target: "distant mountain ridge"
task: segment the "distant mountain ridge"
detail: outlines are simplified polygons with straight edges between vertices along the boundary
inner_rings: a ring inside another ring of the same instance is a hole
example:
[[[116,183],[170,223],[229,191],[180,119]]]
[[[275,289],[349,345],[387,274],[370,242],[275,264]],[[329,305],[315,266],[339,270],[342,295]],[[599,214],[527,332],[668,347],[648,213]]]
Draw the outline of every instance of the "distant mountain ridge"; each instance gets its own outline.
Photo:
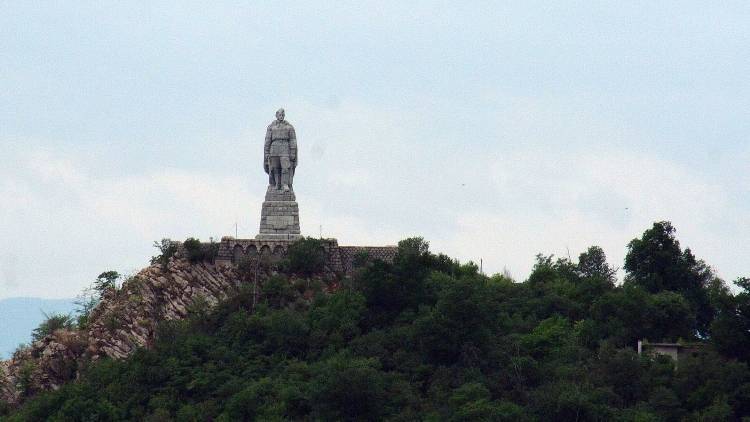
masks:
[[[31,333],[44,319],[44,313],[50,314],[55,313],[72,313],[75,308],[74,299],[52,299],[21,297],[14,298],[0,299],[0,359],[7,359],[20,343],[28,343],[31,339]]]

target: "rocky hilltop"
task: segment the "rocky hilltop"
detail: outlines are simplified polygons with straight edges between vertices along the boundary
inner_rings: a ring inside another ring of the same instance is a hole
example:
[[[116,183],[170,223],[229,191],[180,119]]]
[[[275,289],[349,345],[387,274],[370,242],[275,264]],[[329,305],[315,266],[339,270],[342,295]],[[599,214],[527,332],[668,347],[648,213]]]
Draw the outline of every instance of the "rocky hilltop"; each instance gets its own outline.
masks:
[[[104,292],[98,305],[90,311],[85,329],[60,329],[16,351],[9,361],[0,361],[0,404],[18,405],[24,398],[42,391],[55,390],[65,383],[77,379],[86,366],[102,358],[122,359],[140,347],[152,346],[159,322],[186,318],[192,304],[211,307],[237,290],[243,282],[262,282],[276,273],[280,263],[287,255],[291,246],[298,243],[287,241],[265,241],[225,238],[219,243],[202,244],[193,238],[182,244],[172,241],[175,250],[126,280],[119,289],[109,289]],[[336,279],[352,274],[357,260],[364,257],[392,262],[397,247],[339,247],[335,239],[298,241],[301,248],[311,247],[306,251],[319,259],[319,276],[329,281],[328,288],[336,288]]]
[[[81,369],[92,362],[104,357],[117,358],[126,357],[139,347],[147,347],[153,342],[157,324],[161,321],[184,318],[187,314],[189,306],[199,300],[212,305],[224,298],[239,285],[240,279],[234,266],[216,265],[208,262],[192,263],[178,254],[165,265],[158,264],[150,265],[125,282],[120,289],[107,292],[97,307],[92,310],[87,330],[58,330],[25,348],[18,350],[10,360],[0,362],[0,400],[12,405],[18,403],[24,395],[57,388],[66,382],[76,379]]]

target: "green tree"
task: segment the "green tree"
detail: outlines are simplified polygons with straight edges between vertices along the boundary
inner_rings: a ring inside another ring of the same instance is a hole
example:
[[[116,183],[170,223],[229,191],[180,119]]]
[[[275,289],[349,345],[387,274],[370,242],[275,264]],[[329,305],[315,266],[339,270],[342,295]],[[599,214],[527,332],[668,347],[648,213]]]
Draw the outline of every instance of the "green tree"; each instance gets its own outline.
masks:
[[[290,271],[301,274],[306,277],[323,272],[326,262],[327,254],[322,240],[310,237],[306,237],[298,240],[288,247],[287,256]]]
[[[452,409],[451,415],[447,420],[454,421],[521,421],[526,419],[523,409],[514,403],[506,402],[493,401],[490,392],[487,387],[480,383],[466,383],[455,389],[449,400]]]
[[[77,296],[74,303],[76,306],[76,324],[79,329],[84,330],[88,327],[90,313],[99,303],[101,299],[99,292],[94,289],[92,284],[92,286],[85,289]]]
[[[435,263],[434,257],[429,251],[429,243],[418,237],[403,240],[399,242],[397,254],[392,264],[377,260],[363,270],[358,276],[354,283],[356,288],[364,295],[368,305],[368,312],[366,324],[370,326],[381,326],[390,323],[404,312],[416,312],[421,305],[434,303],[436,299],[436,292],[429,276]]]
[[[652,295],[648,299],[647,306],[644,310],[647,324],[646,327],[648,332],[644,332],[644,337],[656,341],[676,341],[680,339],[688,340],[694,338],[695,317],[690,305],[683,296],[675,292],[668,291],[665,291]]]
[[[324,420],[380,420],[388,412],[387,399],[387,390],[390,378],[380,370],[380,366],[376,359],[358,358],[342,353],[320,362],[312,367],[312,378],[310,382],[311,400],[315,405],[313,411],[315,416]]]
[[[690,249],[682,250],[679,242],[675,236],[675,229],[669,221],[655,222],[651,229],[645,231],[641,238],[633,239],[629,244],[624,267],[627,272],[626,283],[636,284],[651,293],[656,293],[664,291],[673,291],[683,295],[690,304],[696,315],[696,324],[694,328],[702,333],[706,333],[714,312],[710,303],[707,289],[714,276],[709,266],[702,261],[695,258]]]
[[[170,260],[175,254],[178,250],[177,243],[174,242],[167,238],[165,238],[160,241],[154,241],[153,246],[159,250],[159,253],[151,258],[151,264],[153,265],[158,264],[165,268]]]
[[[735,295],[722,286],[715,286],[712,301],[717,310],[717,315],[711,324],[711,340],[720,352],[727,356],[736,358],[750,363],[750,278],[740,278],[734,282],[741,290]]]
[[[606,260],[606,256],[602,248],[598,246],[591,246],[584,252],[579,255],[579,260],[577,265],[577,269],[583,277],[598,277],[611,283],[614,285],[616,270],[609,265]]]
[[[110,271],[106,271],[99,274],[94,282],[94,289],[102,296],[106,292],[110,290],[116,290],[118,286],[117,283],[120,278],[120,274],[116,271]]]
[[[84,289],[82,293],[78,295],[74,303],[77,307],[76,312],[76,324],[79,329],[86,329],[88,326],[90,313],[99,304],[106,292],[118,290],[118,281],[121,277],[118,272],[110,270],[100,273],[90,287]]]

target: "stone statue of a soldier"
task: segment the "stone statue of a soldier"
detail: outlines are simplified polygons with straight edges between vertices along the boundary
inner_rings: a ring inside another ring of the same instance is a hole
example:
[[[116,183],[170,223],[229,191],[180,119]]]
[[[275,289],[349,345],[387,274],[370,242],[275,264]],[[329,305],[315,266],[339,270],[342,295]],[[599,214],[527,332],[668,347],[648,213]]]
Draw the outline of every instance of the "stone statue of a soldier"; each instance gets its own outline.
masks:
[[[292,125],[285,120],[285,113],[283,107],[276,112],[276,119],[268,126],[265,138],[264,151],[264,170],[269,176],[269,185],[275,187],[275,189],[287,192],[293,189],[293,178],[297,163],[297,147],[295,131]]]

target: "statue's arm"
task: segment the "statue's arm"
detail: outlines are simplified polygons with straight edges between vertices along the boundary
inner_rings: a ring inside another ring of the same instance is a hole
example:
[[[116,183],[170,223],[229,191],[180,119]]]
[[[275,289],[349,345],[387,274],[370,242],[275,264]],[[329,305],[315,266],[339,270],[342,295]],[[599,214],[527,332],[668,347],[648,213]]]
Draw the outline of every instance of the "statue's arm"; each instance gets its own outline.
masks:
[[[290,154],[290,158],[294,163],[294,167],[296,167],[297,161],[297,145],[295,129],[292,126],[289,131],[289,138]]]
[[[269,169],[268,159],[270,154],[270,150],[272,138],[271,133],[271,127],[269,126],[266,133],[264,145],[264,155],[263,164],[265,172],[268,173]]]

